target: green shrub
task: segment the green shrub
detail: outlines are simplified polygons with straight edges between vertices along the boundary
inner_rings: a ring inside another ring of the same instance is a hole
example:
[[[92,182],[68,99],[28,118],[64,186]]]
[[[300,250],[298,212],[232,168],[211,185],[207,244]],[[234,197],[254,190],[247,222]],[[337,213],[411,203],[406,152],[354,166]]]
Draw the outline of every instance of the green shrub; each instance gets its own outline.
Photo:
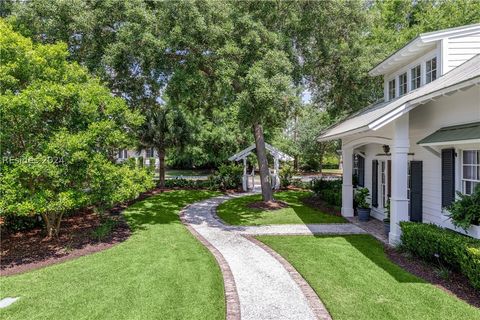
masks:
[[[219,168],[209,180],[211,188],[217,188],[222,190],[231,189],[237,189],[241,186],[243,174],[243,168],[235,163],[230,164],[222,164]]]
[[[292,180],[294,172],[294,170],[292,166],[288,164],[285,164],[280,170],[279,172],[280,184],[282,188],[286,188],[292,184]]]
[[[299,178],[295,178],[297,179],[292,179],[291,184],[293,186],[299,188],[305,189],[309,189],[310,187],[310,183],[308,182],[303,181]]]
[[[30,230],[34,228],[42,225],[41,220],[38,215],[28,215],[24,216],[12,214],[7,214],[9,215],[4,216],[3,226],[5,229],[13,232]]]
[[[471,195],[465,195],[459,192],[457,193],[458,199],[451,204],[447,209],[450,213],[449,217],[452,219],[452,223],[457,227],[464,229],[465,231],[472,225],[480,225],[480,183]]]
[[[358,188],[355,190],[354,199],[354,200],[357,206],[357,208],[364,209],[369,209],[370,207],[370,205],[367,200],[371,197],[369,197],[369,192],[368,188]]]
[[[165,182],[165,187],[168,188],[172,188],[193,189],[215,189],[215,186],[214,186],[212,181],[208,180],[200,180],[188,179],[180,178],[176,178],[174,179],[167,179]]]
[[[426,224],[411,222],[401,222],[402,235],[401,237],[402,243],[401,247],[416,256],[428,262],[431,262],[443,266],[447,266],[464,274],[475,288],[480,289],[480,241],[440,227],[432,224]]]
[[[341,200],[342,190],[342,180],[331,180],[317,179],[313,179],[310,184],[311,190],[319,197],[329,204],[337,207],[341,207],[342,198]]]

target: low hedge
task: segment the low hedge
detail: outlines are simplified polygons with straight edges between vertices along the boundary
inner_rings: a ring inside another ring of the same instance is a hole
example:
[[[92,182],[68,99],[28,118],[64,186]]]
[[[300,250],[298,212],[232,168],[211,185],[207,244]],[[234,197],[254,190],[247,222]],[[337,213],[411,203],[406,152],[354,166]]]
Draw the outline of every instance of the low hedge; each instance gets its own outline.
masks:
[[[474,239],[452,231],[437,226],[432,224],[427,224],[411,222],[401,222],[400,224],[402,231],[402,248],[428,262],[439,263],[460,272],[465,275],[476,289],[480,290],[480,240]]]
[[[334,206],[341,207],[342,201],[342,180],[338,179],[339,180],[326,180],[321,178],[319,179],[313,179],[311,182],[311,190],[319,197],[329,204]]]
[[[210,180],[185,179],[183,178],[176,178],[174,179],[169,179],[165,180],[165,187],[168,188],[176,188],[197,189],[205,189],[212,188],[212,184]]]

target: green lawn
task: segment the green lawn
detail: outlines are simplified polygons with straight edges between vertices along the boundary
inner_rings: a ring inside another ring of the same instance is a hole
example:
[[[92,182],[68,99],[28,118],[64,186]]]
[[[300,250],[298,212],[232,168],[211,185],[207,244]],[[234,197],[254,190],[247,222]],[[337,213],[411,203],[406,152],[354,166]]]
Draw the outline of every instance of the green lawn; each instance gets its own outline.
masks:
[[[198,191],[174,191],[151,197],[128,208],[125,215],[134,232],[127,241],[108,250],[16,276],[4,277],[0,279],[1,297],[20,297],[19,301],[5,309],[0,309],[1,320],[14,319],[186,319],[225,319],[225,307],[223,281],[220,270],[211,254],[189,232],[181,223],[178,216],[179,209],[190,203],[216,195],[214,192]]]
[[[261,200],[261,195],[255,195],[236,198],[225,202],[218,207],[217,211],[217,215],[227,223],[233,225],[256,225],[279,224],[302,224],[325,223],[341,223],[345,222],[345,218],[327,214],[303,204],[301,199],[310,195],[312,193],[305,191],[287,191],[283,192],[278,192],[273,195],[275,199],[284,201],[288,203],[290,207],[272,211],[250,208],[246,205],[250,203]]]
[[[284,257],[298,270],[314,289],[322,300],[335,320],[348,320],[403,319],[407,320],[416,319],[450,319],[468,320],[480,319],[480,309],[474,308],[460,300],[412,275],[402,269],[387,258],[380,243],[369,235],[353,235],[351,236],[327,236],[323,237],[305,236],[262,236],[257,238],[268,245]]]

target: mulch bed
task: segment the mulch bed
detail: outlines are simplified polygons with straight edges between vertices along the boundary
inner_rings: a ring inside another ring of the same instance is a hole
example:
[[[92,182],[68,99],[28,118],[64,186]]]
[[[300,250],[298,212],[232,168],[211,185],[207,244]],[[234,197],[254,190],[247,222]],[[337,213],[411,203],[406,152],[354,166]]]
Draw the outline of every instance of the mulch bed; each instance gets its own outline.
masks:
[[[385,246],[385,252],[390,259],[405,270],[419,277],[445,291],[448,293],[453,295],[475,307],[480,308],[480,292],[474,289],[470,284],[467,278],[461,274],[452,271],[446,279],[441,277],[436,270],[435,266],[426,263],[414,257],[412,257],[389,246]]]
[[[145,199],[158,193],[170,191],[170,189],[155,189],[142,194],[136,199],[112,208],[108,213],[110,218],[116,222],[110,234],[100,241],[91,234],[102,223],[99,215],[93,213],[92,207],[77,212],[63,219],[58,238],[50,239],[45,238],[46,234],[44,229],[39,227],[28,231],[10,233],[3,229],[1,230],[0,253],[0,276],[11,275],[28,271],[107,249],[127,239],[131,233],[128,225],[119,214],[126,208],[134,203]]]
[[[330,205],[320,198],[314,195],[310,196],[302,199],[302,202],[307,205],[314,208],[319,210],[325,213],[337,216],[341,216],[341,211],[334,207],[335,206]]]
[[[264,210],[271,211],[289,207],[289,206],[286,202],[277,200],[275,201],[258,201],[251,203],[248,204],[247,207],[251,208]]]

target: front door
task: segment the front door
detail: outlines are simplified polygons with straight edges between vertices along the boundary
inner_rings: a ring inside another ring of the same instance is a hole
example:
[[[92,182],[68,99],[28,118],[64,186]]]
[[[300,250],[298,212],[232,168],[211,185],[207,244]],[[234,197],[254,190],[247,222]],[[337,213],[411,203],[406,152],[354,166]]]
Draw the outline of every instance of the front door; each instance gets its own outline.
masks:
[[[410,221],[418,222],[422,222],[423,218],[423,161],[410,161],[409,171],[409,209]]]

